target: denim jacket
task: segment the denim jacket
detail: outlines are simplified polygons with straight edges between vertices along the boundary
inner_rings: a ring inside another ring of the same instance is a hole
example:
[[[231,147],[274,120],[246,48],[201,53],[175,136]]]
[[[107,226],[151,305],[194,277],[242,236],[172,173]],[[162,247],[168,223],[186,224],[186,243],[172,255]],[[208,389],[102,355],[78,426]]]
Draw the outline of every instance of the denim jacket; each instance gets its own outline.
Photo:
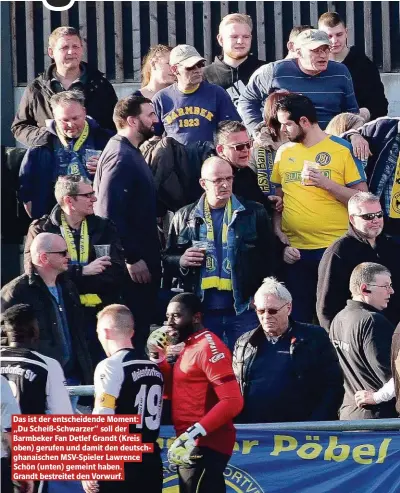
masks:
[[[228,229],[228,254],[232,267],[232,277],[234,308],[238,315],[242,313],[248,308],[252,297],[264,278],[274,274],[275,239],[272,231],[270,221],[263,206],[255,202],[245,200],[232,195],[232,219]],[[183,253],[192,245],[192,240],[199,240],[200,226],[204,221],[204,194],[198,202],[191,204],[180,209],[174,216],[170,230],[166,249],[163,256],[163,260],[165,272],[183,280],[185,290],[196,293],[203,300],[204,292],[201,288],[200,268],[185,269],[180,267],[179,261]]]

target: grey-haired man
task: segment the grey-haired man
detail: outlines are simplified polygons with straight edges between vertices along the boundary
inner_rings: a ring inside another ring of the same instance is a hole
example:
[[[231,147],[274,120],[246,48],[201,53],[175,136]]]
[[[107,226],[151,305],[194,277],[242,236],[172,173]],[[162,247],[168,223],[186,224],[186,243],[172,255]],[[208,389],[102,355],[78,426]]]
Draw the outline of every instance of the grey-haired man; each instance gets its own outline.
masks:
[[[297,37],[295,43],[297,58],[281,60],[264,65],[254,73],[239,99],[238,110],[248,130],[253,133],[255,126],[263,121],[262,114],[263,103],[269,94],[280,89],[303,94],[310,98],[317,110],[318,122],[321,128],[325,129],[330,120],[339,113],[346,112],[358,113],[359,109],[355,96],[351,76],[347,68],[342,64],[329,60],[330,46],[329,37],[325,32],[314,29],[309,29],[300,33]]]

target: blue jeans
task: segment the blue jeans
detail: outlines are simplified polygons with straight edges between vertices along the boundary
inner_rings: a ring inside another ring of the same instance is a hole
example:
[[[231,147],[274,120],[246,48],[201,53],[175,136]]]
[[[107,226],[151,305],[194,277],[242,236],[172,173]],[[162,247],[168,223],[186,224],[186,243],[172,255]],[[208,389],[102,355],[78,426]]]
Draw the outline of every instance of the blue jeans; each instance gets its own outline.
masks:
[[[203,319],[203,323],[204,327],[215,333],[220,339],[224,341],[232,352],[236,341],[241,335],[256,328],[259,324],[258,318],[254,310],[250,309],[244,312],[240,315],[237,315],[233,312],[228,312],[224,310],[218,310],[205,312]]]
[[[293,298],[293,306],[291,315],[295,321],[308,323],[312,323],[316,310],[316,293],[318,277],[318,266],[325,250],[325,248],[311,250],[299,249],[301,257],[298,261],[293,264],[284,264],[285,280],[286,286]]]

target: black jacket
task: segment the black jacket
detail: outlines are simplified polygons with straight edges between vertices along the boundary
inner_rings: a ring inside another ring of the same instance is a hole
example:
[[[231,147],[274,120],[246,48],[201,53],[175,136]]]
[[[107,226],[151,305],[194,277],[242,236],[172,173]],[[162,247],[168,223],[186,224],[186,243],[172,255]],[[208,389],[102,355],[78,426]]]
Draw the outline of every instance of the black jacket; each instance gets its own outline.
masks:
[[[46,145],[51,135],[45,125],[46,119],[53,119],[52,111],[50,105],[50,98],[54,93],[51,87],[52,74],[56,64],[51,64],[46,72],[34,79],[26,88],[19,105],[18,110],[12,125],[11,130],[16,140],[29,147]],[[82,63],[86,70],[87,81],[84,86],[85,106],[87,110],[87,114],[97,121],[100,127],[115,131],[115,126],[112,119],[114,107],[118,99],[113,87],[100,71],[92,68],[84,62]]]
[[[82,276],[82,266],[74,265],[69,265],[69,277],[76,285],[80,294],[86,294],[91,293],[98,294],[102,300],[104,306],[114,303],[120,302],[120,293],[122,281],[124,277],[125,269],[124,253],[113,221],[94,215],[87,216],[87,220],[89,240],[89,263],[96,259],[96,255],[93,245],[111,245],[110,253],[112,265],[108,267],[100,274],[88,276]],[[24,264],[25,272],[29,272],[31,264],[30,247],[33,240],[39,233],[46,232],[60,235],[61,219],[61,209],[59,205],[56,205],[50,215],[46,215],[39,219],[32,222],[29,228],[24,248]]]
[[[235,233],[235,243],[232,258],[233,293],[235,301],[235,306],[248,306],[249,300],[255,293],[262,282],[263,278],[275,274],[275,238],[272,231],[269,219],[264,208],[260,204],[237,197],[244,209],[238,213],[233,225]],[[187,249],[192,246],[192,241],[199,239],[200,226],[203,221],[196,210],[198,201],[179,210],[175,215],[171,224],[167,245],[163,258],[165,272],[175,277],[180,277],[183,281],[185,291],[189,291],[201,295],[200,282],[200,268],[190,268],[187,273],[183,274],[179,264],[180,258]]]
[[[233,187],[233,194],[244,197],[245,199],[254,201],[262,204],[271,218],[272,215],[272,208],[271,203],[259,187],[256,174],[249,166],[242,168],[237,168],[232,166],[234,176]]]
[[[369,122],[363,125],[359,131],[362,136],[368,141],[372,155],[368,159],[366,170],[368,188],[372,193],[376,194],[380,187],[380,183],[386,173],[385,169],[392,149],[400,135],[400,118],[394,118],[386,117]],[[399,235],[400,227],[400,219],[385,217],[385,227],[384,231],[388,234],[393,235]],[[381,205],[385,201],[383,192],[381,195]]]
[[[376,238],[376,247],[372,248],[369,242],[364,238],[350,225],[347,233],[336,241],[326,249],[319,265],[317,291],[317,314],[321,326],[328,330],[335,315],[346,306],[346,302],[350,297],[349,284],[351,273],[356,266],[363,262],[374,262],[383,265],[389,269],[392,275],[392,281],[395,292],[391,297],[388,307],[384,312],[385,316],[396,325],[400,320],[400,246],[382,234]]]
[[[356,406],[354,396],[358,390],[371,390],[377,392],[391,377],[390,352],[394,326],[375,308],[363,302],[352,300],[348,300],[345,308],[337,314],[331,325],[330,338],[336,349],[344,375],[344,382],[345,394],[340,413],[340,419],[361,419],[388,418],[397,417],[393,400],[372,406],[367,406],[361,409]]]
[[[258,59],[254,56],[249,54],[248,58],[237,67],[232,67],[226,64],[223,60],[223,55],[220,56],[216,56],[214,62],[204,68],[203,73],[206,80],[223,88],[227,91],[231,98],[236,104],[243,89],[248,83],[250,78],[257,69],[267,62]]]
[[[391,367],[395,385],[396,407],[398,414],[400,414],[400,322],[395,330],[392,340],[391,359]]]
[[[385,96],[384,87],[380,77],[378,68],[373,61],[368,58],[363,51],[352,45],[348,54],[342,63],[348,68],[352,77],[355,94],[359,107],[366,107],[371,112],[371,121],[382,116],[386,116],[388,112],[388,101]]]
[[[171,137],[165,137],[157,141],[153,139],[145,142],[140,148],[143,155],[153,174],[157,195],[157,217],[163,217],[167,211],[175,212],[181,208],[199,199],[203,192],[199,184],[202,163],[209,157],[215,154],[214,146],[212,142],[197,143],[186,145],[180,143]]]
[[[1,311],[20,303],[30,304],[33,308],[38,322],[40,332],[36,350],[44,355],[55,359],[62,364],[64,351],[59,338],[57,318],[51,294],[40,276],[32,271],[28,274],[23,274],[1,288]],[[75,357],[82,384],[91,384],[93,380],[93,369],[87,345],[82,308],[76,287],[64,274],[57,277],[57,282],[61,286],[66,315],[71,337],[72,350]]]
[[[335,351],[325,331],[320,327],[290,320],[290,332],[291,344],[290,353],[294,366],[296,376],[308,390],[304,396],[304,406],[309,409],[308,419],[314,421],[337,419],[339,407],[343,398],[343,378]],[[265,338],[262,326],[259,327],[242,335],[236,342],[233,354],[233,368],[243,395],[249,382],[250,369],[256,357],[258,348]],[[301,415],[305,414],[303,408]]]
[[[98,199],[94,206],[95,214],[111,219],[115,224],[124,249],[125,259],[130,265],[140,260],[144,260],[152,273],[158,275],[160,268],[160,251],[156,219],[156,191],[152,174],[147,164],[139,150],[131,144],[127,138],[117,135],[110,139],[99,160],[94,182],[94,188]]]

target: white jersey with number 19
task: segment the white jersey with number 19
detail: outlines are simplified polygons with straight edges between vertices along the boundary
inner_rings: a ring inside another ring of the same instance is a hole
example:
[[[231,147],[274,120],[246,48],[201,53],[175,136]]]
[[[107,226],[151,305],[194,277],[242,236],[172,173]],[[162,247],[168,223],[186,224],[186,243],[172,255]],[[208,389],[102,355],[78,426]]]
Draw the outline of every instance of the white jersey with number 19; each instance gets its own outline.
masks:
[[[141,416],[141,423],[137,425],[130,425],[130,433],[141,433],[143,442],[151,443],[156,441],[159,435],[163,397],[163,376],[157,365],[147,360],[137,360],[134,349],[121,349],[108,358],[99,363],[96,368],[94,377],[95,397],[95,406],[93,414],[135,414]]]

